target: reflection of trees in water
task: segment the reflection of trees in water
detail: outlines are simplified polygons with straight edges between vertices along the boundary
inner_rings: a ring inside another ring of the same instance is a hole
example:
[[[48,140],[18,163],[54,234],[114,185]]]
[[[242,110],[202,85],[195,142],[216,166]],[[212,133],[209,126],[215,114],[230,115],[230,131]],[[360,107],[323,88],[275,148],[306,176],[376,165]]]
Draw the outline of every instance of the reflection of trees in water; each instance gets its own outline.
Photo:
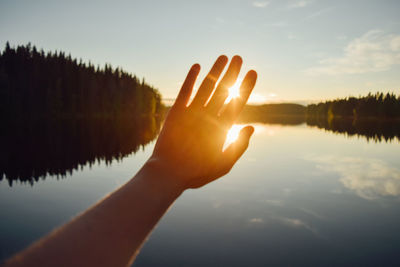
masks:
[[[256,105],[246,105],[241,113],[239,117],[239,122],[246,123],[256,122],[269,124],[292,125],[297,125],[305,123],[305,107],[298,104],[283,103],[281,104],[266,104],[258,106]]]
[[[334,133],[345,134],[348,136],[358,136],[365,137],[369,141],[380,142],[384,141],[386,142],[390,142],[394,140],[400,141],[400,120],[374,119],[346,119],[342,118],[338,119],[328,119],[324,117],[307,117],[307,125],[314,126],[334,132]]]
[[[268,124],[290,125],[299,125],[305,123],[306,121],[304,116],[286,115],[278,115],[266,116],[261,114],[257,116],[241,116],[238,121],[238,123],[252,123],[252,122]]]
[[[108,164],[114,159],[120,159],[156,138],[160,123],[153,117],[163,112],[164,107],[161,101],[161,96],[157,90],[135,76],[118,68],[114,69],[108,63],[102,68],[76,60],[62,52],[49,52],[39,51],[30,44],[13,48],[7,42],[5,50],[0,52],[0,120],[2,128],[0,138],[0,180],[6,178],[10,184],[15,180],[34,182],[47,175],[64,176],[74,170],[87,164],[92,164],[97,160],[103,160]],[[135,118],[143,114],[149,117]]]
[[[92,165],[97,161],[104,160],[108,165],[114,159],[119,160],[143,147],[154,139],[159,131],[161,120],[154,117],[141,117],[143,118],[75,119],[53,120],[42,120],[7,123],[3,128],[0,137],[0,180],[6,178],[11,185],[14,180],[25,181],[32,183],[47,175],[64,176],[88,164]],[[244,123],[257,122],[269,124],[292,125],[299,125],[305,123],[310,126],[316,127],[348,136],[361,136],[376,142],[384,141],[389,142],[395,140],[400,141],[400,120],[384,120],[372,119],[368,120],[336,119],[329,119],[322,117],[306,118],[302,116],[286,115],[282,116],[276,115],[266,116],[262,114],[255,116],[245,115],[238,121]]]
[[[64,176],[87,164],[91,165],[98,161],[103,160],[108,164],[115,159],[119,160],[144,146],[150,142],[157,136],[160,126],[160,120],[153,117],[141,117],[143,118],[93,119],[70,119],[50,121],[39,120],[15,123],[5,126],[0,138],[0,145],[2,149],[0,157],[0,181],[5,177],[11,185],[13,180],[27,181],[32,184],[40,178],[49,175]]]
[[[255,122],[268,124],[291,125],[299,125],[305,123],[309,126],[320,128],[339,134],[344,134],[348,136],[356,136],[365,137],[368,141],[371,140],[377,142],[383,141],[388,142],[395,140],[400,141],[400,119],[391,119],[367,118],[363,119],[345,118],[338,118],[323,116],[307,116],[301,113],[297,115],[293,112],[287,112],[281,115],[273,110],[266,111],[264,107],[251,107],[251,106],[244,109],[239,119],[238,123],[250,123]],[[266,107],[273,106],[275,105],[266,105]]]

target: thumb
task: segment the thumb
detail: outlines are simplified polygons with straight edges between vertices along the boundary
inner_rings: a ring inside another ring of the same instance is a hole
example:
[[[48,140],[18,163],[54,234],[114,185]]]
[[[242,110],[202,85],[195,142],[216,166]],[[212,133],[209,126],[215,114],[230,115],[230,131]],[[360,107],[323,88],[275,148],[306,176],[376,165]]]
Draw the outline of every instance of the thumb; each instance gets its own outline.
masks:
[[[240,132],[237,141],[228,146],[222,153],[221,161],[218,167],[218,169],[209,182],[218,178],[228,173],[236,162],[244,152],[248,148],[249,140],[255,129],[251,126],[245,126]]]
[[[227,147],[227,148],[223,153],[224,159],[228,161],[232,166],[241,156],[245,151],[247,148],[249,144],[249,140],[252,135],[255,129],[251,126],[246,126],[240,131],[238,139],[233,143]]]

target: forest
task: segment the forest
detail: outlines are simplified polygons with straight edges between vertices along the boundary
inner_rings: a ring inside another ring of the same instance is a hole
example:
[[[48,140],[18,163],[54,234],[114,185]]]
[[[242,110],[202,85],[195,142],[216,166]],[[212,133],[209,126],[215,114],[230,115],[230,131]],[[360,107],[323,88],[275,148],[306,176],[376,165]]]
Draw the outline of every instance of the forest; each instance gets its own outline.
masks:
[[[136,152],[154,139],[158,134],[165,109],[161,101],[161,95],[156,89],[137,77],[118,68],[113,68],[107,63],[103,68],[79,61],[62,52],[44,52],[29,44],[13,48],[7,43],[5,49],[0,54],[0,120],[2,127],[0,138],[0,146],[3,150],[0,154],[0,181],[5,177],[11,186],[14,181],[28,182],[32,184],[49,175],[63,177],[88,164],[103,161],[107,164]]]
[[[141,115],[149,116],[161,113],[163,109],[160,92],[137,77],[119,68],[113,68],[109,63],[101,67],[75,59],[63,52],[43,52],[30,44],[13,47],[7,42],[5,49],[0,54],[0,117],[3,122],[10,119],[51,118],[100,118],[120,116],[130,117]]]
[[[311,104],[307,106],[306,111],[307,117],[340,118],[351,118],[355,119],[368,118],[386,119],[400,118],[400,96],[397,96],[393,93],[385,93],[378,92],[374,94],[370,93],[366,96],[352,97],[327,101],[316,104]]]
[[[358,120],[371,119],[380,120],[385,119],[389,120],[396,119],[400,119],[400,96],[397,96],[393,93],[386,93],[378,92],[374,94],[370,93],[366,96],[350,97],[322,102],[317,104],[310,104],[306,106],[290,103],[255,105],[246,105],[239,119],[242,122],[262,122],[269,123],[292,124],[318,120],[322,121],[336,119],[345,119]]]
[[[308,126],[327,130],[339,134],[344,134],[348,136],[354,136],[365,137],[368,141],[379,142],[390,142],[393,140],[400,140],[400,98],[393,94],[376,93],[371,95],[371,93],[366,96],[356,98],[352,97],[328,101],[316,104],[311,104],[307,106],[296,104],[284,103],[280,104],[246,105],[239,118],[239,122],[247,123],[252,122],[283,125],[300,125],[305,123]]]

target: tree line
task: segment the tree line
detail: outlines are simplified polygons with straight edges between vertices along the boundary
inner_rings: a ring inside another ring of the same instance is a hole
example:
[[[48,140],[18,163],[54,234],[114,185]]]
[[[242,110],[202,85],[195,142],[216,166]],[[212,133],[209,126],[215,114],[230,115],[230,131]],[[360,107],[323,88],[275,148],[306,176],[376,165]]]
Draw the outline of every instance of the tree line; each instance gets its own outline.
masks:
[[[113,68],[109,63],[102,67],[76,60],[62,52],[43,52],[30,44],[13,47],[7,42],[4,51],[0,52],[0,116],[3,120],[23,118],[23,119],[48,117],[57,118],[64,117],[73,118],[84,117],[82,118],[150,115],[154,115],[162,112],[163,106],[160,93],[156,89],[137,77],[119,68]]]
[[[352,118],[356,119],[361,118],[400,118],[400,94],[398,97],[393,93],[385,93],[378,92],[374,94],[370,93],[366,96],[356,98],[352,97],[327,101],[316,104],[311,104],[307,106],[306,111],[307,118],[313,117],[332,118]]]
[[[311,104],[307,106],[296,104],[284,103],[280,104],[246,105],[239,117],[239,122],[245,123],[256,122],[269,124],[290,125],[300,125],[305,123],[308,126],[324,129],[339,134],[343,134],[347,136],[352,136],[365,137],[368,141],[379,142],[390,142],[395,140],[400,141],[400,97],[389,93],[385,94],[381,93],[371,94],[371,93],[366,96],[357,98],[352,97],[328,101],[316,104]]]

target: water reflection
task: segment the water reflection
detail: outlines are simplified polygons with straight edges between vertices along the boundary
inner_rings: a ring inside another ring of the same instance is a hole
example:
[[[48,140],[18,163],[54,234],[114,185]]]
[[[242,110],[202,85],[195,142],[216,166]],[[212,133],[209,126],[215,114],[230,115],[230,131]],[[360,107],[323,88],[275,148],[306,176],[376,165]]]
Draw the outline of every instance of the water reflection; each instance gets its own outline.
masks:
[[[306,122],[305,117],[306,116],[278,115],[267,115],[263,113],[254,113],[250,114],[242,113],[239,118],[239,122],[242,123],[259,123],[268,124],[289,125],[300,125]]]
[[[14,122],[14,124],[5,127],[0,138],[0,145],[2,149],[0,161],[0,180],[7,179],[10,185],[16,180],[32,184],[47,175],[52,175],[58,177],[63,177],[82,167],[87,164],[91,165],[98,161],[104,160],[108,165],[114,160],[119,160],[143,147],[157,136],[160,126],[160,120],[153,117],[142,117],[140,118],[96,119],[92,119],[45,121],[40,120],[21,123]]]
[[[5,127],[0,138],[0,143],[2,150],[0,157],[0,181],[6,177],[10,185],[16,180],[32,183],[47,175],[62,177],[87,164],[91,165],[97,161],[103,160],[108,164],[114,159],[118,160],[136,151],[151,141],[157,136],[160,126],[160,119],[152,117],[143,117],[133,119],[133,118],[77,120],[38,121],[16,122]],[[384,142],[400,141],[400,121],[362,120],[309,118],[307,119],[303,116],[267,116],[256,113],[251,116],[242,116],[239,122],[260,122],[264,124],[279,125],[300,125],[305,123],[310,126],[349,136],[360,136],[375,142]],[[358,192],[365,197],[372,197],[372,192],[365,193],[366,189],[370,183],[365,180],[351,183],[349,179],[345,179],[347,187],[354,187],[363,185],[363,190]],[[393,182],[386,182],[381,185],[381,189],[372,191],[386,192],[390,194],[400,191],[399,186]],[[226,145],[234,141],[243,126],[235,125],[229,132]]]
[[[338,134],[343,134],[349,137],[356,136],[365,138],[369,141],[380,142],[385,142],[400,141],[400,120],[361,119],[356,120],[343,118],[330,119],[323,117],[309,117],[303,116],[285,115],[281,116],[277,115],[266,115],[263,113],[256,113],[252,114],[242,114],[240,120],[241,123],[252,123],[252,122],[268,124],[287,125],[292,125],[292,126],[304,124],[304,123],[309,126],[331,131]]]
[[[316,167],[324,172],[331,172],[339,174],[339,181],[347,188],[353,191],[362,198],[369,199],[376,199],[383,196],[396,196],[400,195],[400,169],[390,166],[385,162],[379,159],[370,158],[327,156],[319,156],[317,157],[310,157],[309,159],[317,164]]]
[[[316,128],[303,125],[286,127],[276,124],[254,124],[255,131],[248,150],[227,176],[197,190],[189,190],[180,197],[162,220],[142,249],[134,266],[349,266],[399,266],[400,234],[398,230],[400,222],[399,174],[400,142],[380,143],[367,142],[366,138],[347,138],[343,135],[328,134]],[[17,183],[10,189],[6,181],[0,182],[0,234],[0,262],[98,201],[102,197],[130,179],[151,153],[152,145],[147,145],[142,152],[139,144],[139,152],[107,167],[102,164],[76,171],[67,179],[57,180],[50,178],[33,186]],[[104,136],[98,143],[107,147],[115,145]],[[116,138],[124,140],[131,135],[127,134]],[[110,127],[104,123],[101,127]]]
[[[390,142],[394,140],[400,141],[400,120],[390,120],[368,119],[361,119],[357,120],[349,119],[337,119],[315,118],[307,118],[306,124],[310,126],[315,126],[319,128],[324,129],[340,134],[344,134],[348,136],[358,136],[364,137],[369,141],[380,142],[384,141],[386,142]]]

